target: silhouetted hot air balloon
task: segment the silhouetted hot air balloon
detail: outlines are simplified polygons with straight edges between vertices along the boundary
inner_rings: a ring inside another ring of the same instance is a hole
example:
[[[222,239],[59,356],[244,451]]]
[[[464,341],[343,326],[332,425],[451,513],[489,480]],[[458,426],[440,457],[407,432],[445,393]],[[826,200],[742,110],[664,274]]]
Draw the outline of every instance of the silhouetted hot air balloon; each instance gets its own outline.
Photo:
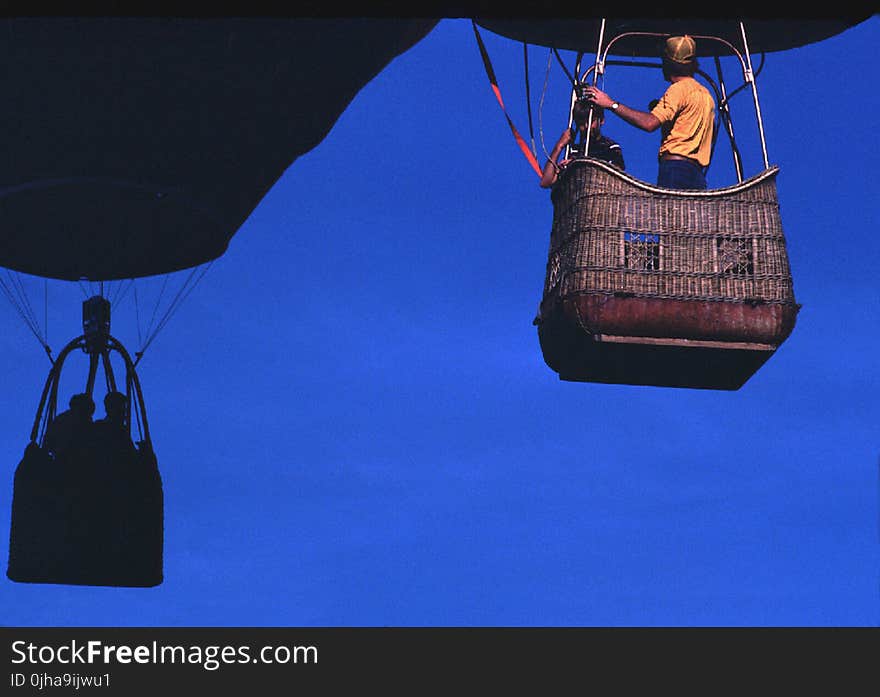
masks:
[[[256,18],[24,17],[1,20],[5,107],[0,120],[0,265],[16,272],[52,279],[102,281],[156,276],[205,264],[223,254],[230,240],[286,169],[323,139],[358,91],[393,59],[424,37],[437,22],[430,19],[343,18],[317,19]],[[47,378],[28,446],[15,474],[8,577],[21,582],[154,587],[163,580],[163,493],[135,363],[123,345],[110,333],[110,304],[102,293],[83,302],[83,332],[57,355]],[[98,368],[103,368],[108,396],[107,415],[116,414],[118,421],[104,426],[103,441],[70,439],[85,427],[76,421],[79,405],[92,402]],[[89,369],[82,395],[63,416],[57,413],[59,380],[66,357],[78,349],[89,355]],[[123,360],[125,378],[117,385],[110,355]]]
[[[578,51],[572,75],[572,107],[582,86],[604,78],[608,65],[660,68],[642,59],[659,57],[662,43],[668,36],[686,34],[696,39],[698,56],[716,60],[717,78],[700,73],[716,93],[717,116],[730,141],[737,181],[728,187],[705,190],[673,190],[653,185],[590,156],[572,162],[559,175],[551,193],[554,212],[544,288],[536,324],[544,360],[563,380],[592,382],[737,390],[766,362],[793,331],[798,311],[781,222],[775,180],[780,168],[769,163],[751,54],[788,50],[834,36],[871,15],[836,19],[599,19],[476,19],[474,29],[486,58],[476,25],[522,43]],[[745,87],[752,94],[762,150],[763,169],[745,179],[730,118],[729,99]],[[721,67],[720,56],[733,56],[739,62],[744,85],[729,92]]]

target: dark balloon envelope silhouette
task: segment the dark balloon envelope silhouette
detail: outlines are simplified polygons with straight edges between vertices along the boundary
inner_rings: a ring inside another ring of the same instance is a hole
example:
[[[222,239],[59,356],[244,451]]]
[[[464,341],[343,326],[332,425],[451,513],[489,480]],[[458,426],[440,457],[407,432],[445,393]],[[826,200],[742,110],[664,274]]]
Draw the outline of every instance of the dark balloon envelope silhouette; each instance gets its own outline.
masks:
[[[0,114],[0,267],[51,279],[105,281],[153,276],[198,266],[222,255],[231,239],[287,167],[322,140],[359,90],[393,59],[424,37],[437,20],[366,18],[299,19],[261,18],[23,17],[2,20],[5,95],[9,107]],[[163,491],[135,361],[110,331],[110,304],[98,294],[83,303],[83,334],[69,342],[53,361],[25,453],[15,473],[7,576],[17,582],[147,587],[163,581]],[[77,349],[89,355],[89,369],[83,392],[65,413],[57,413],[60,374],[66,358]],[[94,404],[95,380],[102,367],[107,387],[107,424],[77,417],[81,404]],[[124,375],[117,384],[110,355],[124,362]]]
[[[194,266],[219,256],[261,199],[297,157],[317,146],[359,90],[394,58],[429,33],[436,20],[225,18],[32,18],[2,19],[5,101],[14,107],[0,113],[0,139],[4,154],[0,167],[0,266],[48,278],[100,280],[146,276]]]
[[[730,186],[706,190],[676,190],[655,186],[590,156],[575,160],[561,171],[551,193],[554,211],[543,296],[535,322],[544,359],[562,380],[707,389],[737,390],[768,360],[792,332],[800,306],[795,300],[775,181],[779,168],[768,161],[758,94],[751,54],[788,50],[834,36],[871,15],[833,19],[611,19],[534,20],[493,18],[474,22],[484,28],[517,41],[579,52],[572,71],[566,71],[572,84],[572,107],[578,99],[578,89],[603,79],[610,66],[662,67],[642,60],[660,57],[662,42],[671,35],[690,34],[697,42],[697,57],[714,62],[718,76],[698,73],[715,92],[717,122],[729,138],[737,181]],[[745,89],[753,97],[764,167],[746,178],[731,121],[730,98]],[[721,56],[738,58],[744,84],[730,91],[722,71]]]

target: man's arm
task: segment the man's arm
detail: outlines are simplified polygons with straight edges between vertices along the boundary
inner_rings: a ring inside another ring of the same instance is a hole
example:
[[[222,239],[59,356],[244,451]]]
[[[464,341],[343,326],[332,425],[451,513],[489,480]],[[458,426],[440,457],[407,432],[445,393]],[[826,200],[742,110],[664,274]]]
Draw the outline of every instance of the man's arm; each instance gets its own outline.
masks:
[[[572,140],[572,135],[570,129],[566,129],[560,137],[550,153],[547,161],[544,166],[541,179],[539,183],[542,188],[550,188],[555,182],[557,178],[559,167],[557,160],[561,153],[563,148]]]
[[[593,103],[617,115],[627,122],[636,127],[648,132],[656,131],[661,126],[661,122],[652,113],[636,110],[619,103],[616,109],[611,108],[616,102],[605,93],[594,87],[588,87],[586,91],[586,97]]]

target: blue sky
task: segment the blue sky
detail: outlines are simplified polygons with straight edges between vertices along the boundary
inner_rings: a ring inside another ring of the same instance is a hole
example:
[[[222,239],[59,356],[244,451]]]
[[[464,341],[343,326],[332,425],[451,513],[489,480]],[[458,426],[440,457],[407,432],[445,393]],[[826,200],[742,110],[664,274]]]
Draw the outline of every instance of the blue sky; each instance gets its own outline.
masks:
[[[771,163],[781,167],[777,181],[797,300],[803,305],[792,337],[740,391],[722,392],[562,382],[543,362],[532,320],[540,300],[552,212],[551,200],[517,148],[489,87],[468,19],[448,19],[363,88],[320,146],[292,163],[147,353],[139,370],[165,490],[165,582],[153,590],[0,583],[1,622],[17,626],[530,626],[877,625],[880,620],[880,455],[877,359],[878,164],[876,51],[880,21],[875,17],[843,34],[808,47],[769,55],[757,83]],[[5,387],[0,403],[0,452],[6,485],[0,488],[0,525],[8,529],[14,471],[27,440],[49,362],[8,304],[0,312]],[[483,31],[506,103],[520,131],[528,134],[520,44]],[[654,182],[657,134],[644,134],[610,115],[603,131],[622,144],[630,173]],[[621,68],[608,71],[604,89],[624,103],[644,106],[665,89],[659,72]],[[56,352],[78,332],[80,289],[59,282],[50,289],[49,339]],[[537,135],[550,149],[565,125],[567,96],[561,71],[554,63]],[[748,95],[735,124],[749,175],[761,169]],[[543,86],[547,49],[530,51],[533,109]],[[733,170],[720,142],[709,185],[733,184]],[[122,303],[113,318],[121,340],[136,345],[136,332],[124,333]]]

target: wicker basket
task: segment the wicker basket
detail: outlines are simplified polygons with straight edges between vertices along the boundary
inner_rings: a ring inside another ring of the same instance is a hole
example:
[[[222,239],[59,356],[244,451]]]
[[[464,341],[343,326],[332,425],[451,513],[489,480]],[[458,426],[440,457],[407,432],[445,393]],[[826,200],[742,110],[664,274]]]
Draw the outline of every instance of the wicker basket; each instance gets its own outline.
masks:
[[[703,191],[666,189],[647,184],[605,163],[588,158],[574,162],[564,169],[552,191],[554,214],[541,310],[536,322],[546,362],[564,379],[727,389],[738,389],[793,331],[797,310],[775,186],[776,166],[735,186]]]

